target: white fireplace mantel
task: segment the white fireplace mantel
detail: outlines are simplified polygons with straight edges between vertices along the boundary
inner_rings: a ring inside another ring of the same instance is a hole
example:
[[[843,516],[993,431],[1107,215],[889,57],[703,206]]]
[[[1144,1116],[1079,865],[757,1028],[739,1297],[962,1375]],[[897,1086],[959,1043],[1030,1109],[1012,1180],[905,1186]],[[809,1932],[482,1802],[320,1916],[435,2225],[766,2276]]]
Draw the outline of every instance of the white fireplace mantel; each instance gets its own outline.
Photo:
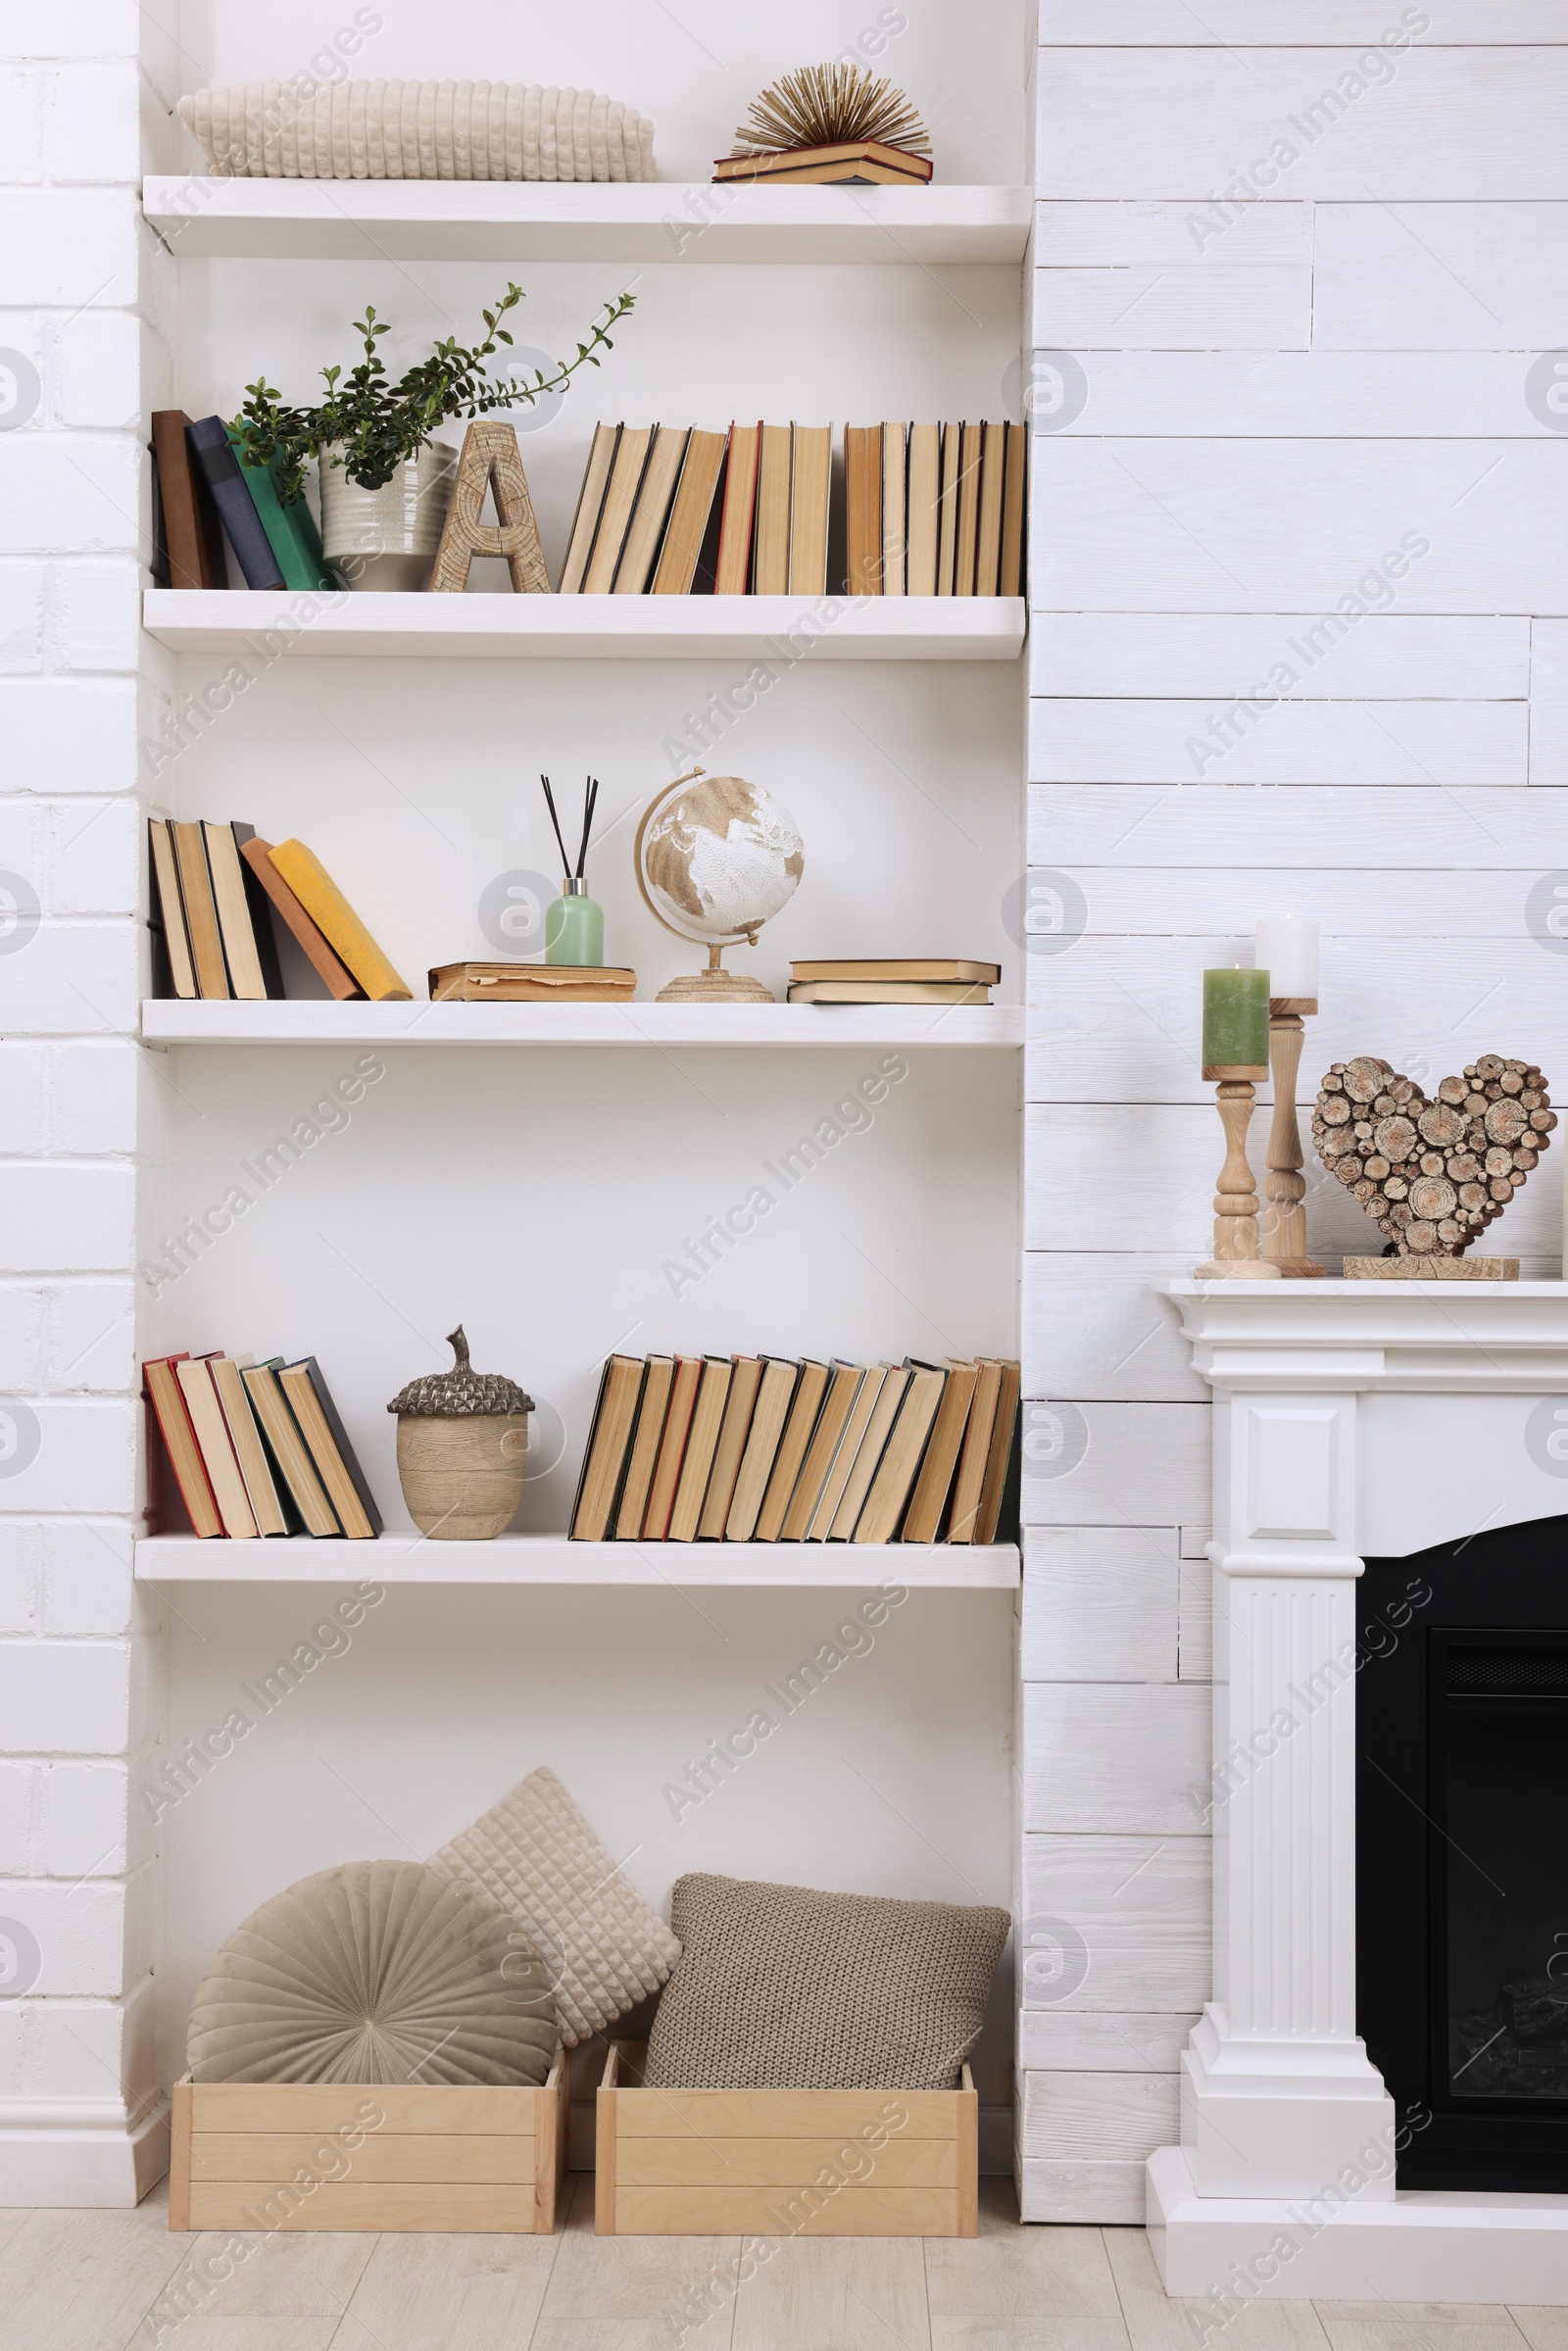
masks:
[[[1149,2164],[1149,2228],[1168,2292],[1183,2294],[1568,2303],[1568,2197],[1397,2191],[1394,2105],[1355,2032],[1355,1582],[1367,1557],[1401,1556],[1492,1528],[1568,1513],[1568,1283],[1404,1284],[1329,1281],[1169,1285],[1198,1368],[1213,1389],[1214,1774],[1205,1797],[1214,1839],[1214,1991],[1182,2061],[1182,2145],[1157,2151]]]

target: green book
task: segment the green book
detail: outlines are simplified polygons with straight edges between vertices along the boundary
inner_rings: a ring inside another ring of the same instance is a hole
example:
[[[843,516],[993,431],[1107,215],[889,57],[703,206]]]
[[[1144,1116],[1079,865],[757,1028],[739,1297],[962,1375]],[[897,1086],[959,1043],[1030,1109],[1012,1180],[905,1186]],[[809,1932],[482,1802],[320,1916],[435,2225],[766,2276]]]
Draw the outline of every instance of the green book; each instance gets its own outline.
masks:
[[[339,585],[325,563],[320,539],[307,500],[303,495],[295,503],[285,505],[277,490],[272,467],[264,466],[248,456],[245,438],[230,425],[227,437],[286,587],[292,590],[336,590]]]

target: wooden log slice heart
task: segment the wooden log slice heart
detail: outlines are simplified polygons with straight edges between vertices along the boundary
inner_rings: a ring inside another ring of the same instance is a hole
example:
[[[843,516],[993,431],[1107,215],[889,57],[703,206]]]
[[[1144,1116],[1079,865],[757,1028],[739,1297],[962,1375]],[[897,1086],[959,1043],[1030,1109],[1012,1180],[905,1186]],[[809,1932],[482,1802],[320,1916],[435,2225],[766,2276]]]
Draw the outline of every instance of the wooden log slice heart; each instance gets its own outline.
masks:
[[[1557,1122],[1541,1069],[1532,1063],[1485,1053],[1460,1076],[1444,1077],[1430,1101],[1417,1084],[1373,1055],[1336,1064],[1324,1077],[1311,1119],[1314,1144],[1326,1168],[1350,1191],[1401,1256],[1459,1256],[1526,1182]]]

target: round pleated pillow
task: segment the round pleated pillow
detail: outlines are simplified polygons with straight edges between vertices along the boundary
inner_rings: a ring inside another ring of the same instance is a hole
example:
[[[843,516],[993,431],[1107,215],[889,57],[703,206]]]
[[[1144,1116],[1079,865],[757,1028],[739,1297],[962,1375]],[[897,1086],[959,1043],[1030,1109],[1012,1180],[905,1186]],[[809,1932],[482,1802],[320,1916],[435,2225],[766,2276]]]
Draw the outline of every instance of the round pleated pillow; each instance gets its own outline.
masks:
[[[307,1877],[263,1905],[229,1937],[208,1971],[192,2009],[186,2050],[194,2082],[509,2084],[543,2083],[558,2040],[552,1985],[532,1938],[501,1905],[474,1885],[454,1882],[424,1864],[382,1860],[347,1864]]]

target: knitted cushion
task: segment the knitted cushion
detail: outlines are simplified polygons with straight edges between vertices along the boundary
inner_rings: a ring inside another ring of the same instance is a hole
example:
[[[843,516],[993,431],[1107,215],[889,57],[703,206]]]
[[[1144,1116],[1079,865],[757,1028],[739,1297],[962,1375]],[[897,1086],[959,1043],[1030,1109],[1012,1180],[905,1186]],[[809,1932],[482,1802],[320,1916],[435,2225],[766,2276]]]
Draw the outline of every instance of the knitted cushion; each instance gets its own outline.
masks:
[[[502,181],[654,181],[653,125],[636,111],[589,90],[481,81],[355,80],[322,84],[304,78],[208,87],[180,99],[175,110],[200,146],[213,175],[312,179],[447,179]]]
[[[548,1980],[531,1941],[503,1908],[475,1886],[456,1885],[425,1864],[382,1861],[353,1863],[306,1878],[262,1906],[229,1937],[207,1973],[191,2014],[186,2047],[195,2082],[506,2084],[544,2082],[558,2039]]]
[[[672,1889],[672,1923],[683,1952],[658,2008],[649,2043],[645,2081],[650,2087],[954,2088],[959,2083],[961,2062],[980,2034],[986,2000],[1010,1922],[1001,1909],[831,1893],[707,1875],[687,1875]]]
[[[681,1947],[661,1919],[642,1901],[555,1775],[542,1767],[432,1858],[432,1867],[481,1886],[528,1928],[552,1974],[562,2040],[570,2047],[604,2028],[664,1983]]]

